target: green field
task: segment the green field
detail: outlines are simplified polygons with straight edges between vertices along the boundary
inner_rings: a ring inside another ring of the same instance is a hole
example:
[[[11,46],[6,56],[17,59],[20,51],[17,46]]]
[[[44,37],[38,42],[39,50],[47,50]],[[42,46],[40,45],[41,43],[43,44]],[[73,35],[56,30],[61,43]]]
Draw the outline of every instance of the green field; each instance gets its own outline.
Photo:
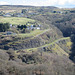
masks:
[[[32,31],[29,33],[22,34],[24,33],[20,34],[17,34],[16,38],[22,38],[31,37],[35,38],[34,37],[38,36],[43,33],[47,31],[49,29],[45,30],[36,30]]]
[[[25,24],[28,22],[36,22],[34,20],[26,18],[18,17],[0,17],[0,22],[5,23],[9,23],[13,25],[17,25],[22,24],[20,25]]]

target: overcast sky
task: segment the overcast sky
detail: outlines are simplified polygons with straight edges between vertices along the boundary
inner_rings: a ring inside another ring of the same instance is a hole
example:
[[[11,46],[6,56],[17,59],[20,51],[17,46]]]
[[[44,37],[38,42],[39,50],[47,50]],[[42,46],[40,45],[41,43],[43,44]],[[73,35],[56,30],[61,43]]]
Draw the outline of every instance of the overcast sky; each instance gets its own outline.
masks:
[[[0,5],[27,5],[40,6],[52,6],[63,7],[67,8],[65,7],[70,8],[75,8],[75,0],[0,0]]]

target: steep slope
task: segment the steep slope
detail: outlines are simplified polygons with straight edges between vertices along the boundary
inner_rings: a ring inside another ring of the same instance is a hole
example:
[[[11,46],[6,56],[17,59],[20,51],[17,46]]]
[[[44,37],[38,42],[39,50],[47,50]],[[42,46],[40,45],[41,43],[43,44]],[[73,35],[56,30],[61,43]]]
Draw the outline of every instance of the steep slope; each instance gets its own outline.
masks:
[[[70,52],[71,54],[70,48],[71,50],[72,43],[70,37],[66,37],[68,38],[61,38],[51,43],[43,45],[43,46],[38,47],[34,48],[26,49],[25,50],[23,49],[19,51],[16,51],[16,53],[21,52],[25,53],[28,52],[30,53],[38,51],[43,52],[43,51],[46,52],[50,53],[54,53],[61,56],[64,55],[68,56],[69,57]]]
[[[49,53],[43,53],[41,57],[41,54],[39,52],[31,54],[22,54],[17,57],[16,58],[16,54],[15,56],[12,51],[5,52],[1,50],[0,51],[0,74],[3,75],[17,75],[15,74],[22,75],[31,75],[35,74],[36,75],[41,75],[39,74],[44,75],[51,75],[49,74],[54,75],[61,75],[59,74],[64,75],[74,75],[75,73],[74,69],[75,71],[75,69],[74,65],[72,61],[67,58],[69,57],[63,56],[58,56],[57,54]]]
[[[62,34],[64,32],[64,34],[70,33],[70,34],[75,33],[74,28],[75,23],[73,22],[75,21],[74,18],[75,15],[73,14],[68,15],[68,13],[65,17],[65,14],[51,14],[50,11],[51,10],[55,9],[55,7],[42,7],[24,6],[0,6],[2,10],[4,10],[6,11],[6,13],[10,11],[10,9],[17,12],[21,12],[22,9],[26,9],[27,8],[31,10],[29,11],[37,11],[42,14],[31,16],[31,18],[36,20],[37,22],[41,24],[41,29],[43,30],[35,30],[29,33],[24,34],[20,34],[13,36],[12,35],[10,36],[0,35],[0,75],[75,75],[75,63],[71,61],[71,60],[75,61],[75,37],[74,35],[70,37],[63,37]],[[45,12],[49,11],[49,14]],[[70,19],[73,18],[72,20]],[[71,28],[70,26],[71,24]],[[65,32],[66,29],[66,33]],[[41,10],[43,11],[40,11]],[[71,29],[68,29],[69,28]],[[62,30],[62,33],[61,32]],[[67,32],[68,31],[70,32]],[[3,9],[2,8],[3,7]]]
[[[45,31],[41,33],[28,39],[18,40],[19,41],[14,41],[10,42],[12,41],[7,42],[3,41],[5,42],[3,46],[3,43],[0,47],[1,48],[7,49],[12,48],[16,50],[21,49],[33,48],[41,46],[51,42],[62,37],[62,35],[63,34],[59,31],[61,34],[60,36],[56,31],[55,31],[51,28],[47,30],[43,30]]]
[[[70,51],[67,50],[70,50],[72,43],[70,37],[66,37],[68,38],[62,38],[55,41],[51,43],[44,45],[40,47],[28,49],[15,51],[11,49],[10,49],[6,51],[0,50],[0,68],[1,66],[0,71],[1,75],[10,75],[12,74],[17,75],[15,74],[22,75],[34,75],[32,74],[41,75],[39,74],[44,75],[51,75],[49,74],[54,75],[74,75],[75,73],[75,69],[74,65],[75,66],[73,62],[69,59],[69,55]],[[61,47],[62,46],[64,47]]]

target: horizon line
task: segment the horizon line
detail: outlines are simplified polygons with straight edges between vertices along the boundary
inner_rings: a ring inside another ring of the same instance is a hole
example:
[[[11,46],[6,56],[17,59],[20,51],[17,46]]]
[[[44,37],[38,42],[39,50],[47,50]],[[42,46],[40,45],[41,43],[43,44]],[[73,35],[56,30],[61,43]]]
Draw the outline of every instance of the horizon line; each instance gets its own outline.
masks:
[[[29,5],[21,5],[11,4],[13,5],[9,4],[7,5],[0,5],[1,6],[27,6],[38,7],[51,7],[62,8],[69,8],[67,9],[71,8],[75,8],[75,7],[66,7],[54,6],[41,6]]]

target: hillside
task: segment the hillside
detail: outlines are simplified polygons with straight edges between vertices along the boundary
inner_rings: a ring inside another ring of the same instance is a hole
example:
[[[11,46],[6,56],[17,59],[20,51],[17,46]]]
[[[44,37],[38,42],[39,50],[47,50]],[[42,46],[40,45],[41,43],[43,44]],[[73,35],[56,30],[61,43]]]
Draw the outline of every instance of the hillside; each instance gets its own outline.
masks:
[[[15,52],[11,49],[7,51],[0,50],[0,64],[1,64],[0,66],[4,68],[0,69],[2,75],[3,73],[3,75],[14,74],[12,73],[16,74],[16,73],[20,75],[20,74],[23,75],[23,73],[27,75],[40,74],[44,75],[45,74],[49,75],[50,74],[55,75],[53,74],[58,75],[56,74],[60,75],[58,74],[64,75],[62,74],[66,75],[71,74],[69,75],[74,75],[75,73],[74,69],[75,71],[74,63],[69,59],[69,55],[70,51],[67,52],[67,51],[60,47],[62,46],[59,44],[62,44],[65,49],[69,49],[68,48],[70,49],[72,44],[71,45],[71,41],[69,37],[68,38],[64,38],[57,40],[56,41],[46,45],[42,46],[38,48],[27,49],[23,50],[15,51]],[[5,73],[5,69],[6,67],[6,71]],[[6,66],[8,65],[9,67]],[[19,70],[18,72],[16,71]],[[65,46],[64,44],[65,42]]]
[[[62,9],[52,6],[31,6],[13,5],[0,5],[0,43],[0,75],[75,75],[75,8]]]
[[[52,29],[44,30],[45,31],[41,30],[39,31],[39,33],[36,32],[34,35],[32,35],[34,31],[33,32],[26,35],[24,34],[21,34],[21,37],[20,34],[19,35],[15,35],[15,36],[3,36],[3,38],[1,39],[1,43],[0,43],[1,45],[0,45],[0,48],[2,48],[2,49],[9,49],[9,48],[15,49],[15,50],[18,50],[18,49],[34,48],[34,47],[38,47],[48,43],[51,42],[62,37],[61,31],[60,33],[61,34],[59,38],[59,34]],[[29,36],[27,37],[27,35],[31,35],[31,36]],[[5,40],[3,40],[4,38]],[[11,38],[9,39],[9,38]],[[27,39],[27,38],[29,38]],[[2,36],[1,36],[2,37]],[[22,37],[23,36],[23,37]],[[14,38],[13,38],[14,37]],[[17,40],[16,40],[17,39]]]
[[[26,49],[23,50],[22,48],[23,54],[25,50],[26,53],[27,51],[31,53],[31,52],[35,52],[40,50],[41,52],[45,51],[43,52],[54,53],[61,56],[61,55],[65,55],[69,57],[70,52],[71,54],[70,48],[71,50],[72,43],[70,37],[66,37],[68,38],[62,38],[54,41],[54,42],[47,44],[44,45],[39,47]],[[22,50],[18,51],[21,52],[21,51]],[[18,52],[17,50],[16,52]]]
[[[29,22],[35,22],[35,21],[31,19],[25,18],[13,17],[1,17],[0,22],[5,23],[9,23],[13,25],[27,24],[25,23]]]

